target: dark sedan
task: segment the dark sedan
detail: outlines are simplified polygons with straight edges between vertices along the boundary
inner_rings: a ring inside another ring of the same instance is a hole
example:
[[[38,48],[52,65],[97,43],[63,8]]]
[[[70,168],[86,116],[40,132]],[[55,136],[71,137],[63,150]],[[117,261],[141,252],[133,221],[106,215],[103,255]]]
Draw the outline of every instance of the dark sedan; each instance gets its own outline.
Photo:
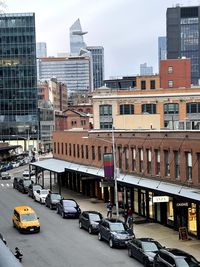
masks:
[[[19,180],[17,188],[18,190],[19,191],[23,193],[28,193],[28,187],[33,184],[33,181],[30,179],[23,179],[23,178]]]
[[[48,206],[51,210],[52,209],[56,208],[57,203],[62,199],[62,196],[58,193],[56,193],[50,192],[47,196],[45,200],[45,204],[47,208]]]
[[[103,218],[102,214],[96,211],[83,211],[80,216],[79,219],[79,228],[85,228],[90,234],[94,233],[98,233],[99,229],[99,223]]]
[[[63,218],[67,217],[68,218],[79,218],[81,211],[80,207],[74,199],[61,199],[59,203],[58,201],[56,208],[57,212],[57,214],[60,214]]]
[[[145,267],[154,265],[153,264],[153,261],[156,254],[163,246],[158,242],[151,238],[138,238],[133,240],[128,243],[128,255],[135,258],[142,263]]]

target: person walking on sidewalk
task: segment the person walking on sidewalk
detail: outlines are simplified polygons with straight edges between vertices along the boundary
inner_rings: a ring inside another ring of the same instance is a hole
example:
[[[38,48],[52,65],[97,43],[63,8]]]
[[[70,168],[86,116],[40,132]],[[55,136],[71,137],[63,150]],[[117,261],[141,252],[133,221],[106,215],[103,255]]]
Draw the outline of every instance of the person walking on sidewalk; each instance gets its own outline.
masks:
[[[128,228],[133,232],[134,219],[131,209],[129,209],[128,214],[128,222],[127,220],[128,224]]]
[[[110,201],[109,201],[106,206],[107,210],[107,218],[110,218],[111,220],[112,216],[112,210],[113,206]]]

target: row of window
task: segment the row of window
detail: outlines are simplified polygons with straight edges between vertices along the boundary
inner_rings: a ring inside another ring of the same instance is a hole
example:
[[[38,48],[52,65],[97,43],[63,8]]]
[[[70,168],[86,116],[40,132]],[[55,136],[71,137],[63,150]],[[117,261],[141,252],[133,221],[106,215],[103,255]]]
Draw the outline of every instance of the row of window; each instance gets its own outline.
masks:
[[[173,177],[180,180],[180,168],[181,170],[180,157],[181,155],[179,151],[175,151],[174,150],[172,154],[169,150],[160,151],[159,149],[147,149],[132,147],[131,152],[129,147],[118,146],[116,150],[116,164],[119,169],[125,169],[125,171],[130,171],[140,173],[147,173],[148,175],[152,175],[161,176],[161,164],[164,171],[163,175],[166,177],[171,177],[173,172]],[[109,147],[105,146],[104,147],[100,146],[92,146],[77,144],[58,143],[54,142],[54,153],[56,153],[72,157],[85,159],[89,159],[94,160],[103,161],[103,155],[107,153],[112,153]],[[181,166],[185,166],[186,177],[188,181],[192,181],[192,172],[194,166],[192,156],[193,156],[191,152],[185,152],[185,164]],[[200,171],[200,151],[197,155],[197,160],[198,168]],[[199,175],[199,181],[200,179],[200,172]],[[154,171],[152,170],[154,165]]]
[[[164,104],[164,114],[179,114],[179,104],[177,103],[168,103]],[[132,104],[123,104],[119,106],[119,109],[120,115],[127,115],[134,114],[134,105]],[[186,103],[186,112],[189,113],[200,113],[200,102],[194,102],[190,103]],[[100,116],[112,116],[112,105],[100,105],[99,109]],[[142,113],[156,114],[156,104],[143,104],[141,105]]]

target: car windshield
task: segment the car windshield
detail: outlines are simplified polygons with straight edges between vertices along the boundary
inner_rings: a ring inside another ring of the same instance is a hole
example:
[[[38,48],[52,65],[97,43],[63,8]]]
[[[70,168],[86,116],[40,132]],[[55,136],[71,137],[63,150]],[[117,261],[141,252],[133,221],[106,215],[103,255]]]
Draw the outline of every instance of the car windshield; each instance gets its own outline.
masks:
[[[32,213],[28,214],[23,214],[19,217],[21,217],[21,221],[26,221],[24,222],[28,221],[26,222],[31,221],[38,219],[37,218],[37,217],[35,213]]]
[[[47,190],[42,190],[40,193],[40,194],[45,195],[46,195],[50,192]]]
[[[159,245],[154,242],[142,242],[142,246],[144,251],[148,252],[149,251],[158,251],[159,247],[157,246]]]
[[[120,231],[118,232],[123,231],[125,230],[123,223],[111,223],[110,226],[110,230],[113,231],[117,232]]]
[[[99,214],[91,213],[89,215],[90,220],[93,221],[100,221],[101,219],[100,215]]]
[[[61,198],[61,195],[57,194],[51,194],[52,201],[53,200],[61,200],[62,196]]]
[[[195,267],[200,266],[200,263],[192,256],[187,256],[183,258],[178,258],[176,259],[177,265],[177,266],[186,267]]]
[[[64,200],[63,203],[64,206],[72,207],[76,207],[76,203],[72,200]]]
[[[25,186],[29,186],[32,182],[31,180],[24,180],[24,184]]]

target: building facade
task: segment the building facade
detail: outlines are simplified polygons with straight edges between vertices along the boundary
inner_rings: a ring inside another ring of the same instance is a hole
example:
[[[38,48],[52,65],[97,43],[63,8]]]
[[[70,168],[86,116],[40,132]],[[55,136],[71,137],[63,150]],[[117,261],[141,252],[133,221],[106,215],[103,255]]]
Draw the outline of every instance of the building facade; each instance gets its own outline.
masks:
[[[113,89],[126,90],[131,90],[136,87],[136,76],[127,76],[123,77],[116,77],[111,79],[105,80],[104,81],[104,85],[109,88]]]
[[[104,74],[104,48],[101,46],[87,46],[86,49],[91,52],[92,57],[93,69],[93,81],[94,89],[98,88],[102,86],[103,86]]]
[[[47,57],[47,44],[44,42],[37,42],[36,45],[36,57],[38,58]]]
[[[35,28],[35,13],[17,13],[15,14],[0,14],[0,37],[1,41],[0,58],[1,63],[0,68],[0,134],[3,140],[22,138],[37,138],[39,134],[38,122],[37,91],[36,51]]]
[[[177,6],[175,7],[167,9],[167,59],[175,59],[185,57],[191,59],[191,74],[192,84],[199,85],[200,69],[200,48],[199,44],[200,26],[200,6],[196,6],[184,7]]]
[[[149,75],[153,75],[153,67],[151,66],[147,66],[147,63],[142,63],[144,64],[140,64],[140,75],[142,76]]]
[[[80,22],[80,19],[77,19],[70,28],[70,51],[71,55],[76,56],[78,56],[80,52],[81,49],[85,49],[86,47],[86,45],[83,38],[83,34],[84,35],[88,32],[83,32],[82,29]]]

